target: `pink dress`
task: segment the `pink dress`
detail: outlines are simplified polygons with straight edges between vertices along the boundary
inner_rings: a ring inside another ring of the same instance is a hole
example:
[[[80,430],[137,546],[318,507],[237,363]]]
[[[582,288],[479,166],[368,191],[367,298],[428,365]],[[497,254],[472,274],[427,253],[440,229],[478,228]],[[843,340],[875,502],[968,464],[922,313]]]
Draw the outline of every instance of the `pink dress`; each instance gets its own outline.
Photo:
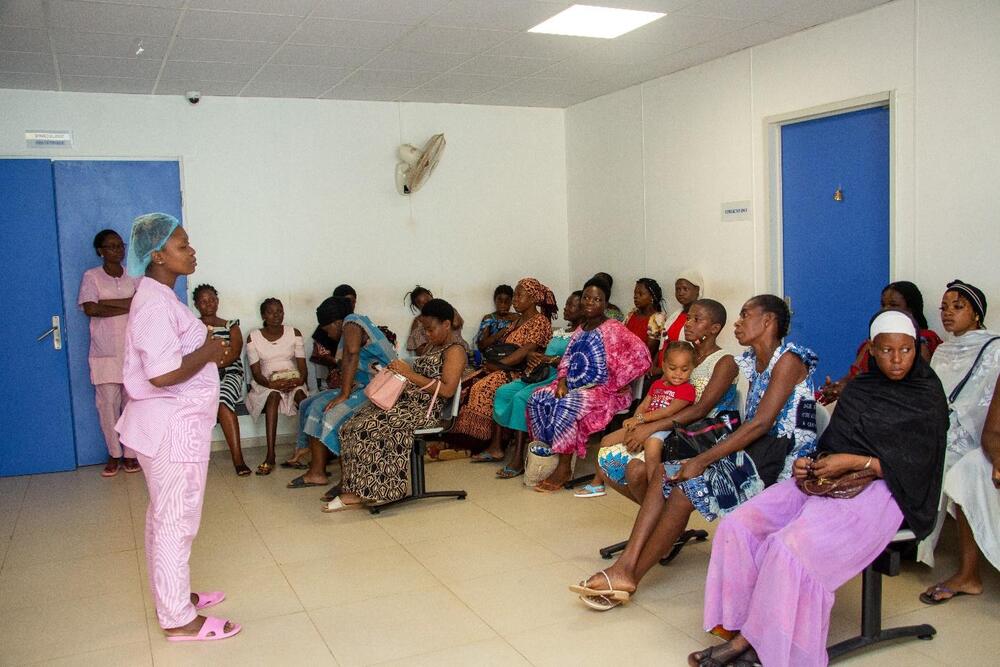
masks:
[[[249,362],[251,366],[259,361],[261,373],[267,379],[275,372],[289,370],[298,370],[297,359],[305,359],[303,340],[301,335],[296,335],[293,327],[285,325],[282,336],[275,341],[270,341],[265,338],[260,330],[253,331],[248,338],[246,349]],[[251,375],[251,386],[245,402],[248,413],[253,417],[260,415],[268,397],[274,390],[258,385]],[[306,384],[301,384],[293,390],[281,393],[279,412],[285,415],[292,416],[297,414],[298,410],[294,400],[295,395],[299,390],[308,395]]]
[[[127,314],[113,317],[92,317],[89,324],[90,334],[89,365],[92,384],[97,385],[107,383],[122,383],[122,368],[126,326],[128,319]],[[82,308],[83,304],[89,302],[97,303],[101,300],[131,298],[135,292],[139,279],[131,277],[125,271],[121,277],[110,276],[104,270],[102,265],[88,270],[83,274],[78,297],[78,305]]]

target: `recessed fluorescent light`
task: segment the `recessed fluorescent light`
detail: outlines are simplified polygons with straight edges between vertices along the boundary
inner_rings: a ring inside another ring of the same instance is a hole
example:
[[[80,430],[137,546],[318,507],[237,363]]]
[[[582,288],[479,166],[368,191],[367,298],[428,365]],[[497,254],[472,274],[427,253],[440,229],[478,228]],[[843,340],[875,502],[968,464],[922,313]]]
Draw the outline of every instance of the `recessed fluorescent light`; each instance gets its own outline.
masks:
[[[611,8],[578,4],[572,6],[530,29],[528,32],[575,36],[593,37],[611,39],[627,33],[662,17],[664,13]]]

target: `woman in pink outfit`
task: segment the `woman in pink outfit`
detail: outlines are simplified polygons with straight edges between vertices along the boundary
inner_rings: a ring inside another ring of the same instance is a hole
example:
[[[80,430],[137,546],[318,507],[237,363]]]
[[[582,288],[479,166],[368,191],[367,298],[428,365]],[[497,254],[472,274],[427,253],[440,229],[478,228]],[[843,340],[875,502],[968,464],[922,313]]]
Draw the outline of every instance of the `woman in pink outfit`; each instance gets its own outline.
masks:
[[[125,255],[125,244],[114,230],[106,229],[97,233],[92,243],[103,265],[87,270],[82,276],[77,303],[90,319],[90,335],[89,362],[91,381],[95,388],[95,400],[101,429],[104,436],[109,456],[101,476],[112,477],[118,474],[120,458],[126,472],[133,473],[140,469],[134,453],[126,447],[123,451],[115,425],[127,400],[122,384],[122,361],[128,312],[138,279],[128,276],[122,265]]]
[[[219,392],[218,361],[224,358],[229,342],[214,336],[174,294],[173,289],[178,276],[192,274],[196,268],[195,251],[188,243],[188,237],[175,218],[161,213],[142,215],[133,222],[127,268],[132,276],[144,275],[133,298],[126,334],[123,372],[125,388],[131,398],[116,426],[122,441],[135,451],[146,478],[149,496],[146,520],[145,547],[149,578],[159,622],[169,641],[201,641],[223,639],[237,634],[242,626],[219,618],[199,616],[198,611],[223,601],[223,592],[191,593],[188,558],[199,528],[207,474],[212,430],[215,424]]]
[[[884,310],[870,324],[870,353],[876,364],[847,384],[814,456],[798,458],[794,464],[794,478],[773,485],[723,518],[715,534],[705,591],[704,628],[720,626],[738,632],[731,641],[689,655],[689,665],[703,667],[763,665],[770,667],[825,667],[828,662],[826,643],[835,591],[876,559],[903,524],[921,540],[933,529],[941,486],[949,409],[940,380],[920,355],[917,328],[910,315],[897,310]],[[808,494],[802,488],[823,489],[844,475],[861,471],[874,476],[855,497],[845,498]]]

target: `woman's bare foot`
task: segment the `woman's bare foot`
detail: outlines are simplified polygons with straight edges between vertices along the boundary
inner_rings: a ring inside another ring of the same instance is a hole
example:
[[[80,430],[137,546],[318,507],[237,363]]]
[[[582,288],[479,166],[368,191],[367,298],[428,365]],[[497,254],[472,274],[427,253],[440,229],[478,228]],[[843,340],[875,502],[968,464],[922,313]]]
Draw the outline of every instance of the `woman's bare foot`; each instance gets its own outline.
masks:
[[[120,462],[118,458],[109,457],[109,458],[101,474],[104,477],[112,477],[118,474]]]
[[[982,593],[983,587],[981,580],[977,577],[975,578],[963,576],[962,573],[957,573],[948,579],[928,588],[920,598],[926,597],[934,603],[942,602],[961,594],[968,595],[978,595]]]
[[[164,633],[168,636],[197,636],[206,620],[206,617],[199,615],[191,622],[183,626],[175,628],[164,629]],[[227,621],[223,631],[227,633],[233,630],[233,624]],[[195,602],[196,595],[192,593],[192,602]]]
[[[752,648],[749,643],[742,635],[738,635],[728,642],[720,645],[715,645],[689,655],[688,660],[689,667],[698,667],[703,663],[726,665],[732,663]]]
[[[572,471],[568,468],[564,471],[557,467],[548,477],[538,485],[553,489],[560,488],[571,479]]]
[[[611,583],[611,589],[630,593],[634,593],[637,587],[634,578],[621,571],[617,563],[604,570],[604,575],[600,572],[596,573],[586,580],[585,585],[594,590],[607,590],[609,579]]]

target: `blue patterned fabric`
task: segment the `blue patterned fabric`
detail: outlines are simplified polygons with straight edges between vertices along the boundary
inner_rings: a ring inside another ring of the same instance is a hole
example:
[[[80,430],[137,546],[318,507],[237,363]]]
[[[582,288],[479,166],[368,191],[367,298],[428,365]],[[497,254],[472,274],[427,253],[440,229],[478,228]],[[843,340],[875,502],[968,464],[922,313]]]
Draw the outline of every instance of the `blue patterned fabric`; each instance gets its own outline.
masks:
[[[698,477],[676,484],[668,481],[665,473],[663,485],[663,494],[666,499],[675,487],[679,486],[700,514],[708,521],[712,521],[730,512],[763,490],[764,485],[750,456],[743,451],[738,451],[713,463]],[[665,465],[679,462],[667,462]]]
[[[599,327],[589,331],[583,331],[569,346],[565,354],[569,360],[567,379],[567,386],[571,390],[586,386],[604,384],[608,379],[607,353]]]

